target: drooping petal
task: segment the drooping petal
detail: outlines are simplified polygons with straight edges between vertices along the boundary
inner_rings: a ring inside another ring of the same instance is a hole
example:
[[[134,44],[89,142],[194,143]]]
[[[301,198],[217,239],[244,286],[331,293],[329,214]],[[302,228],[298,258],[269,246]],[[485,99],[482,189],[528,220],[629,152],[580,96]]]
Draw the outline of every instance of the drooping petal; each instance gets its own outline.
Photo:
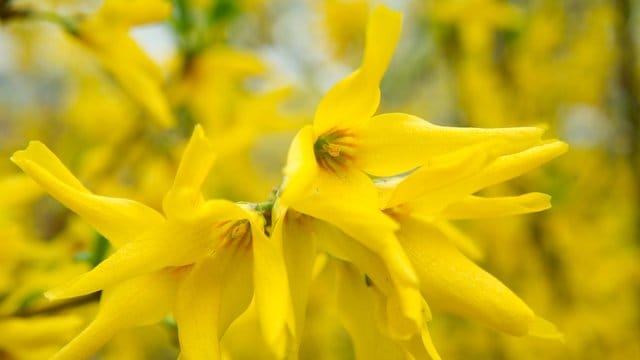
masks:
[[[135,238],[146,229],[159,225],[164,219],[161,214],[143,204],[127,199],[105,197],[93,194],[82,185],[50,150],[43,144],[33,140],[25,150],[16,152],[11,159],[15,163],[45,189],[54,198],[79,215],[99,232],[112,242],[114,246],[118,247]]]
[[[170,270],[163,270],[123,282],[109,289],[105,290],[102,296],[98,313],[92,323],[75,338],[60,350],[52,359],[59,360],[70,360],[90,358],[115,335],[120,331],[131,327],[148,325],[161,321],[171,310],[175,296],[179,274],[175,274]]]
[[[427,301],[432,305],[478,321],[503,332],[518,336],[526,335],[534,323],[535,315],[530,308],[501,282],[466,258],[433,227],[429,224],[409,219],[403,219],[398,237],[413,263],[420,280],[420,287]]]
[[[431,338],[431,337],[426,325],[422,329],[421,333],[416,335],[407,341],[403,342],[403,346],[413,359],[421,359],[442,360],[436,349]]]
[[[491,217],[496,217],[523,214],[545,210],[551,207],[549,195],[541,193],[528,193],[518,196],[498,197],[490,198],[480,197],[471,195],[446,207],[441,214],[442,217],[448,219],[471,219]]]
[[[276,219],[271,236],[272,241],[282,244],[284,258],[286,266],[295,322],[295,342],[293,352],[297,353],[298,347],[303,335],[307,303],[312,279],[316,253],[316,240],[311,231],[313,219],[289,209],[286,215],[282,215]]]
[[[379,5],[372,13],[368,24],[364,56],[361,67],[350,75],[336,84],[323,98],[318,106],[314,119],[314,130],[316,134],[321,135],[334,128],[351,128],[357,126],[374,114],[378,106],[380,97],[379,83],[382,78],[395,49],[399,37],[401,25],[401,14]]]
[[[253,283],[252,278],[252,257],[251,252],[244,248],[237,248],[232,245],[228,248],[224,248],[196,264],[182,282],[179,289],[174,314],[178,328],[178,332],[180,344],[180,358],[185,360],[204,359],[220,359],[219,341],[229,325],[238,315],[248,307],[251,299]]]
[[[295,333],[295,324],[287,273],[282,247],[282,243],[277,242],[278,238],[268,238],[264,232],[264,220],[256,214],[250,214],[251,230],[254,261],[254,281],[256,306],[260,323],[266,342],[274,352],[279,359],[287,353],[291,338]]]
[[[203,201],[201,192],[201,188],[210,169],[213,163],[215,156],[212,145],[205,135],[201,126],[197,125],[194,129],[193,133],[185,149],[172,186],[163,199],[163,210],[168,217],[180,216],[189,211],[198,205]]]
[[[428,308],[424,303],[416,282],[410,281],[390,271],[390,266],[383,260],[391,256],[383,257],[370,250],[363,244],[351,238],[334,226],[316,220],[311,232],[317,239],[318,246],[335,258],[351,263],[367,276],[375,287],[385,295],[385,314],[384,318],[391,335],[396,338],[408,338],[417,333],[422,326],[423,321],[431,316]]]
[[[366,172],[375,176],[391,176],[400,174],[426,164],[433,158],[456,150],[462,147],[484,143],[492,144],[491,149],[497,154],[506,154],[525,149],[539,142],[544,129],[531,127],[487,129],[437,126],[417,117],[401,113],[390,113],[378,115],[368,120],[358,133],[359,144],[356,156],[358,166]]]
[[[315,136],[311,125],[304,127],[297,133],[290,146],[286,165],[284,171],[285,178],[282,191],[279,198],[283,205],[287,206],[307,196],[312,189],[312,185],[319,171],[314,152],[314,146]]]
[[[341,321],[343,325],[351,336],[356,359],[403,359],[404,357],[400,348],[381,332],[378,320],[374,315],[376,311],[376,304],[370,289],[365,285],[364,276],[351,266],[345,263],[338,263],[337,306]]]

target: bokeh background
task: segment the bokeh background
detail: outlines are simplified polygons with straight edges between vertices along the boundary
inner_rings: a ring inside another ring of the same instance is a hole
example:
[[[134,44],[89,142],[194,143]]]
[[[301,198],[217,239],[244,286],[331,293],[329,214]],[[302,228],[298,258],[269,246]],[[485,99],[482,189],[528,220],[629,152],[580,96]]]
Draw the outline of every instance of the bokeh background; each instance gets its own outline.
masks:
[[[239,201],[264,201],[279,183],[289,141],[300,125],[309,122],[322,93],[359,64],[367,15],[372,7],[381,2],[404,13],[403,36],[383,84],[381,112],[407,112],[441,125],[492,127],[534,125],[548,128],[548,135],[570,143],[570,152],[535,172],[487,192],[492,195],[540,191],[553,195],[553,208],[540,214],[460,223],[458,227],[484,251],[479,263],[517,293],[539,314],[554,322],[566,335],[566,344],[531,338],[513,338],[437,311],[430,326],[436,346],[445,359],[640,359],[640,26],[640,2],[633,0],[450,0],[369,0],[173,0],[168,13],[134,5],[161,1],[115,1],[110,11],[99,12],[101,0],[0,0],[0,359],[44,359],[75,335],[95,312],[96,297],[51,304],[42,297],[43,291],[97,264],[108,250],[106,242],[82,221],[45,194],[8,160],[30,140],[42,140],[95,193],[137,199],[158,208],[172,181],[182,149],[194,123],[201,123],[220,155],[206,186],[207,195]],[[300,357],[308,359],[352,359],[350,340],[327,305],[326,279],[318,276],[309,308],[309,324]],[[165,323],[120,334],[97,358],[104,359],[149,359],[176,358],[175,326],[169,318]],[[230,358],[258,358],[259,340],[251,312],[234,324],[224,340]]]

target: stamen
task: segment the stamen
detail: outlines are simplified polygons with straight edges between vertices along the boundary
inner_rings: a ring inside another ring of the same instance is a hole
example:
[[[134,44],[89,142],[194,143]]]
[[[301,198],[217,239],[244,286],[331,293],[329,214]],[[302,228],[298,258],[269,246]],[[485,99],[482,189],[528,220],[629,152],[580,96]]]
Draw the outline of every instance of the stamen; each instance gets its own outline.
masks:
[[[337,130],[333,129],[318,137],[314,145],[314,152],[318,165],[322,168],[333,173],[337,173],[338,171],[347,167],[353,158],[355,143],[354,136],[346,130]]]
[[[221,247],[228,246],[245,247],[251,244],[252,236],[251,237],[250,225],[249,221],[245,219],[232,222],[230,221],[222,223],[221,226],[227,230],[222,232],[222,239],[220,243]]]

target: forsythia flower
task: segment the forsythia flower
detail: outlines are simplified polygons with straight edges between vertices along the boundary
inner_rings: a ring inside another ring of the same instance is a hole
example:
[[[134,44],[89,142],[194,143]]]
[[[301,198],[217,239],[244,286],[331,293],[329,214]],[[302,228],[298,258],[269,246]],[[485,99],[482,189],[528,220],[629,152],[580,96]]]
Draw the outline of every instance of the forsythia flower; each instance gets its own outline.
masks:
[[[380,101],[380,83],[400,38],[401,15],[381,5],[373,10],[367,26],[364,54],[360,67],[333,87],[320,101],[312,123],[300,129],[290,146],[282,185],[271,200],[258,204],[203,199],[202,189],[217,154],[247,154],[249,145],[274,123],[255,128],[255,121],[276,118],[279,92],[237,100],[237,116],[227,123],[214,116],[208,119],[218,141],[214,146],[197,124],[184,152],[171,187],[162,199],[161,211],[133,200],[96,195],[87,189],[42,142],[34,141],[10,159],[55,199],[74,212],[108,240],[114,251],[90,270],[45,294],[50,299],[66,299],[101,292],[99,310],[91,323],[53,356],[53,360],[89,358],[122,330],[161,322],[170,314],[176,322],[181,359],[217,359],[227,357],[219,342],[233,321],[254,304],[263,337],[273,356],[297,358],[302,342],[307,306],[315,274],[330,272],[337,316],[350,336],[357,359],[439,359],[426,323],[431,320],[430,305],[473,319],[510,335],[563,338],[553,325],[539,317],[505,285],[468,259],[480,256],[480,250],[449,222],[454,220],[521,214],[544,210],[550,206],[548,195],[538,193],[492,198],[477,195],[486,188],[514,178],[566,152],[566,144],[556,140],[542,140],[543,129],[531,127],[485,129],[438,126],[403,112],[375,115]],[[76,36],[90,46],[116,78],[164,127],[172,124],[171,112],[159,89],[159,75],[127,33],[130,26],[164,18],[169,10],[168,3],[155,0],[106,0],[100,10],[79,23]],[[220,84],[199,83],[207,61],[219,60],[216,53],[202,53],[203,66],[193,59],[193,83],[186,82],[184,103],[201,119],[205,114],[225,114],[234,93],[216,102],[212,113],[207,96],[188,99],[190,85],[217,95],[219,87],[232,89],[237,80],[223,76]],[[27,199],[40,194],[31,181],[21,177],[6,187],[30,190]],[[240,57],[225,55],[219,58],[235,63]],[[101,31],[112,24],[115,30],[107,36]]]
[[[286,177],[277,206],[274,235],[282,237],[293,294],[304,292],[309,281],[301,277],[309,274],[310,264],[318,244],[336,258],[355,263],[380,289],[385,296],[388,330],[393,338],[406,341],[416,336],[422,336],[425,346],[429,347],[424,322],[430,316],[419,290],[420,278],[397,237],[403,234],[402,223],[380,210],[376,188],[370,176],[387,177],[402,174],[422,166],[418,174],[437,158],[462,148],[476,148],[490,144],[492,151],[508,154],[540,143],[543,130],[535,128],[490,129],[467,129],[436,126],[410,115],[397,113],[373,116],[378,105],[380,94],[378,85],[392,56],[400,31],[400,14],[379,6],[373,12],[368,28],[365,50],[361,67],[332,88],[320,102],[313,123],[300,130],[291,146],[285,173]],[[312,220],[288,219],[294,216],[291,210],[310,216]],[[444,191],[436,194],[437,198],[450,196]],[[315,233],[314,241],[306,241],[310,233]],[[304,310],[293,305],[297,314]],[[406,179],[410,185],[413,180],[411,176]],[[302,231],[305,226],[314,230]]]
[[[488,198],[470,195],[484,188],[516,177],[565,152],[567,145],[559,141],[547,141],[517,152],[497,150],[495,144],[465,149],[437,158],[431,164],[422,167],[384,191],[382,208],[400,224],[400,230],[397,235],[404,249],[413,263],[419,278],[421,291],[429,303],[461,315],[475,319],[501,331],[518,336],[529,334],[542,337],[560,338],[561,336],[552,325],[539,318],[515,295],[500,282],[468,260],[454,247],[456,234],[451,232],[447,219],[468,219],[519,214],[540,211],[550,207],[548,195],[532,193],[519,196]]]
[[[200,190],[214,158],[212,146],[197,126],[182,158],[173,186],[163,200],[164,216],[151,208],[130,200],[94,195],[85,188],[43,144],[33,141],[26,150],[15,153],[12,160],[46,189],[51,195],[81,216],[110,241],[117,250],[95,268],[63,286],[45,294],[52,299],[73,297],[103,290],[100,309],[93,323],[57,355],[57,359],[72,359],[86,357],[97,350],[119,329],[158,322],[173,309],[178,327],[182,357],[186,359],[219,358],[218,341],[231,321],[247,307],[254,293],[266,341],[279,353],[284,353],[290,332],[288,285],[281,248],[264,234],[264,219],[251,209],[225,200],[203,200]]]
[[[127,93],[142,105],[156,123],[164,128],[173,125],[174,120],[165,95],[160,87],[162,76],[160,70],[129,35],[129,31],[132,26],[163,20],[171,13],[171,6],[169,2],[164,0],[137,0],[133,1],[115,0],[106,0],[98,11],[82,21],[78,24],[77,36],[87,47],[93,51],[100,60],[105,68],[114,75],[118,82]]]

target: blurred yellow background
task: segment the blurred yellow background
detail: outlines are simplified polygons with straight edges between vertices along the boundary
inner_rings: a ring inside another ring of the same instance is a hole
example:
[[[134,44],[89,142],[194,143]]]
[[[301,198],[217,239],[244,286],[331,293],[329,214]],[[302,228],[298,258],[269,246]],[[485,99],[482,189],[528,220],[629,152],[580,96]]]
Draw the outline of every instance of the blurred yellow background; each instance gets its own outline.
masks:
[[[102,241],[89,226],[45,194],[7,159],[34,138],[47,144],[82,181],[96,193],[135,199],[160,209],[162,197],[171,184],[183,148],[194,124],[201,123],[219,155],[206,187],[207,196],[242,201],[264,201],[279,183],[289,141],[300,125],[310,121],[321,94],[359,64],[367,15],[374,4],[383,3],[404,13],[402,41],[383,81],[381,112],[409,112],[437,124],[480,127],[547,126],[549,136],[570,143],[570,152],[531,174],[488,190],[485,195],[509,195],[533,190],[552,194],[553,208],[539,214],[459,223],[460,228],[484,251],[479,264],[502,281],[565,334],[566,343],[510,337],[435,310],[430,327],[435,344],[444,359],[640,359],[640,2],[629,0],[567,0],[511,1],[489,0],[372,1],[362,0],[177,0],[155,7],[156,11],[137,11],[150,0],[114,1],[106,11],[98,0],[0,0],[0,159],[0,254],[0,359],[43,359],[70,339],[95,309],[95,299],[51,305],[41,295],[43,291],[93,266]],[[307,337],[301,349],[301,359],[352,358],[349,339],[335,323],[334,314],[322,307],[323,279],[320,275],[309,306]],[[102,353],[102,359],[173,358],[176,352],[175,327],[168,323],[119,335]],[[230,358],[256,358],[245,345],[258,339],[250,319],[234,324],[225,340]]]

